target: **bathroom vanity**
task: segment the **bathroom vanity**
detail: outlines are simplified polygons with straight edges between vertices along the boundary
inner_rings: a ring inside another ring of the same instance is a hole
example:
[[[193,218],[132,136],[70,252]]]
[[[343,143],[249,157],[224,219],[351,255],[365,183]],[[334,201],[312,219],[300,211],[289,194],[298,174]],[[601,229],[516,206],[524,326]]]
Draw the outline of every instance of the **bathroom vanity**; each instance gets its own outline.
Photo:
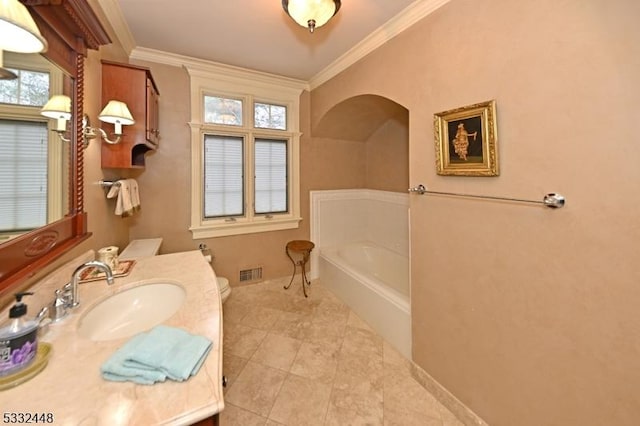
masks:
[[[15,387],[0,392],[3,413],[28,413],[49,416],[53,424],[118,425],[139,425],[168,424],[172,425],[217,424],[218,414],[224,407],[222,387],[222,306],[215,275],[200,250],[137,259],[129,275],[115,279],[114,285],[108,285],[104,279],[79,284],[79,306],[60,322],[51,324],[47,332],[39,341],[52,344],[52,352],[47,365],[38,375]],[[207,337],[213,344],[204,364],[196,375],[183,382],[168,381],[151,385],[138,385],[131,382],[112,382],[101,379],[100,366],[131,337],[112,338],[108,340],[84,337],[77,331],[86,314],[109,297],[122,294],[135,287],[158,283],[171,282],[184,288],[184,300],[170,318],[162,321],[164,325],[181,328],[191,333]],[[93,252],[88,252],[84,257],[53,273],[29,289],[35,293],[33,300],[39,302],[52,298],[55,290],[63,286],[69,279],[73,268],[93,258]],[[31,302],[28,313],[33,316],[42,305]]]

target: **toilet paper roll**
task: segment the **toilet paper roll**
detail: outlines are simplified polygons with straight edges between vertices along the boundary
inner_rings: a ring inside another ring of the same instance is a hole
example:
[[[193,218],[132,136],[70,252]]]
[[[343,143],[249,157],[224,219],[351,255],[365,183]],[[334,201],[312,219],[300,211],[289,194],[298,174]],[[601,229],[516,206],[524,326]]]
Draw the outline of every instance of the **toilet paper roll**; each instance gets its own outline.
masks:
[[[210,255],[204,255],[205,260],[209,263],[213,262],[212,261],[212,256]]]
[[[117,267],[119,263],[117,257],[119,248],[116,246],[107,246],[109,247],[104,247],[98,250],[98,260],[103,262],[107,264],[114,272]]]

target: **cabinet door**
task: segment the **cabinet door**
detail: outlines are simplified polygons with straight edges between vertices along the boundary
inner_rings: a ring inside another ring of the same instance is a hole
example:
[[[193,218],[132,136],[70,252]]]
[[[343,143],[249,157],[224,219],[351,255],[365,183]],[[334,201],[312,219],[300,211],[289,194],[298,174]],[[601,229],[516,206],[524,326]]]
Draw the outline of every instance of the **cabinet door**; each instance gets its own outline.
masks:
[[[147,78],[147,94],[146,137],[148,141],[157,146],[160,138],[159,133],[159,109],[158,94],[155,89],[151,80]]]

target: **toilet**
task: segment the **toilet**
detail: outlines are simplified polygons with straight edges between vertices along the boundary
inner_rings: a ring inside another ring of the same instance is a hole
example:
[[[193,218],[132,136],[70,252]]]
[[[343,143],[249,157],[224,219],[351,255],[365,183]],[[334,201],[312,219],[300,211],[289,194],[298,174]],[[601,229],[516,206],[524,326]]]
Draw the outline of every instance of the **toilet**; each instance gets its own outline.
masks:
[[[150,239],[140,239],[132,240],[117,258],[120,260],[133,260],[146,257],[154,256],[158,254],[163,240],[162,238],[152,238]],[[216,277],[220,291],[221,299],[224,304],[231,292],[228,279],[224,277]]]
[[[226,301],[229,296],[231,292],[231,288],[229,285],[229,281],[227,278],[223,277],[217,277],[218,287],[219,285],[222,304]]]

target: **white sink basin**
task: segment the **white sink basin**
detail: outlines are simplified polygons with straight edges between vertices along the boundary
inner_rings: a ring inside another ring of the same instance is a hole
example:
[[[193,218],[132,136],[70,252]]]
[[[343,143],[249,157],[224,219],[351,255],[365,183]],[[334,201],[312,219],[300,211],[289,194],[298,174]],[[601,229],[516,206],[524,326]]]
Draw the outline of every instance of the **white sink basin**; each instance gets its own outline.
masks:
[[[186,295],[184,288],[177,283],[166,281],[161,281],[141,284],[110,296],[92,307],[81,316],[78,325],[78,332],[80,336],[96,341],[110,340],[127,337],[148,329],[170,318],[180,307],[183,303]]]

